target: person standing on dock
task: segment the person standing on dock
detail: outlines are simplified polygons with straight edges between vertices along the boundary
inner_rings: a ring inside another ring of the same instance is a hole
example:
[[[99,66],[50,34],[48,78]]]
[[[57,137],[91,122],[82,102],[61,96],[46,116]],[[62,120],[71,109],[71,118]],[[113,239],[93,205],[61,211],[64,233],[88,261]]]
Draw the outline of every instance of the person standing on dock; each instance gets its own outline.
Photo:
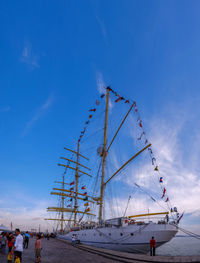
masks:
[[[36,263],[41,262],[41,250],[42,246],[41,242],[41,238],[40,234],[37,234],[36,239],[35,247],[35,251]]]
[[[18,229],[15,230],[16,238],[12,252],[13,250],[14,252],[15,259],[19,258],[21,263],[22,259],[23,245],[23,238],[21,234],[20,235],[20,230]]]
[[[8,250],[10,252],[11,252],[14,244],[14,237],[12,233],[10,233],[7,238]]]
[[[154,236],[152,236],[152,239],[150,241],[150,254],[151,256],[155,256],[156,244],[156,239],[155,241]]]
[[[28,249],[29,240],[30,236],[28,232],[28,230],[25,234],[24,244],[24,248]]]

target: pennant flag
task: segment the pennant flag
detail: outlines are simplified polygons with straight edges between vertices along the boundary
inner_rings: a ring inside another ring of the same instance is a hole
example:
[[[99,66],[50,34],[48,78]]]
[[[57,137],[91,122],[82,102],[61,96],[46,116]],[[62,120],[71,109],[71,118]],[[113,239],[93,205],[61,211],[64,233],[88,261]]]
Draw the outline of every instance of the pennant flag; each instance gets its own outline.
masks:
[[[142,127],[142,122],[140,121],[139,125],[142,129],[143,125]]]
[[[101,103],[100,102],[99,100],[96,100],[96,104],[97,106]]]
[[[70,187],[72,184],[73,186],[75,182],[74,181],[70,183]]]
[[[85,206],[89,206],[89,203],[88,202],[83,205]]]
[[[162,183],[163,183],[163,177],[160,177],[159,182]]]
[[[152,200],[156,202],[156,201],[152,196],[151,198]]]
[[[86,186],[82,186],[81,189],[82,190],[86,189]]]
[[[113,93],[116,95],[114,96],[118,96],[117,92]]]
[[[86,130],[86,128],[85,126],[83,131],[81,131],[81,134],[84,134]]]
[[[80,139],[77,141],[80,142]]]
[[[69,196],[73,196],[73,193],[70,193]]]
[[[93,118],[92,117],[92,115],[89,115],[89,119]]]
[[[161,198],[163,198],[165,195],[166,191],[165,187],[163,190],[163,194]]]
[[[87,195],[87,192],[85,192],[84,195]]]
[[[71,204],[70,204],[66,207],[71,207]]]
[[[70,202],[71,201],[74,199],[70,198]]]
[[[95,112],[96,110],[96,108],[92,108],[94,109],[90,109],[89,112]]]
[[[104,98],[105,96],[105,94],[103,94],[102,93],[101,98]]]
[[[153,154],[152,149],[150,148],[147,149],[150,151],[150,154]]]
[[[154,163],[156,160],[153,156],[152,161],[152,165],[154,165]]]
[[[158,166],[156,166],[154,170],[157,171],[159,171]]]
[[[136,104],[135,105],[135,112],[139,112],[138,111]]]
[[[143,135],[145,135],[145,134],[144,130],[139,138],[137,138],[137,140],[141,140]]]
[[[167,199],[164,201],[166,202],[170,201],[169,200],[168,196]]]
[[[130,103],[129,100],[125,100],[125,103]]]
[[[85,124],[89,124],[89,121],[88,121],[86,122],[85,123]]]
[[[145,143],[146,144],[148,144],[148,140],[146,138]]]
[[[86,211],[84,212],[89,212],[90,210],[90,208],[88,208],[84,210]]]
[[[82,200],[87,201],[88,201],[88,197],[87,196]]]
[[[122,97],[120,97],[114,101],[116,102],[116,103],[122,100]]]
[[[74,190],[74,187],[73,187],[69,189],[70,191]]]

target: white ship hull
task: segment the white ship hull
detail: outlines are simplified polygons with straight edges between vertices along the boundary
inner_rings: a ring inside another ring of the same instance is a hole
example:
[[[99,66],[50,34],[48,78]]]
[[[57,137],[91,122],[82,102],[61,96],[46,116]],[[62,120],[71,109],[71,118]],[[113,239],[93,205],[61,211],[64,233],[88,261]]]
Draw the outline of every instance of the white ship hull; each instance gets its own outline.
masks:
[[[145,253],[149,252],[149,242],[153,235],[156,241],[156,247],[157,247],[171,240],[176,234],[178,230],[176,226],[168,223],[164,224],[151,223],[144,225],[139,225],[135,224],[129,225],[122,227],[106,227],[89,229],[85,229],[77,231],[73,231],[65,235],[58,237],[71,241],[73,233],[75,234],[80,241],[80,243],[92,246],[114,250],[126,252],[139,253]]]

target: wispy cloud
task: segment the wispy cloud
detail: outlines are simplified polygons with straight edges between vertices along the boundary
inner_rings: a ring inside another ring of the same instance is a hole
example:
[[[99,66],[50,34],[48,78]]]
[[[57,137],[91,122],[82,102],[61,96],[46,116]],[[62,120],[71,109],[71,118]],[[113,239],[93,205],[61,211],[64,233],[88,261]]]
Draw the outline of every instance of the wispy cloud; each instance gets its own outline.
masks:
[[[36,68],[40,67],[39,62],[39,56],[35,54],[35,53],[32,48],[31,44],[28,42],[24,45],[20,59],[20,61],[26,64],[33,69]]]
[[[183,219],[183,223],[189,226],[191,221],[198,217],[200,223],[200,208],[199,204],[200,188],[200,177],[199,160],[200,146],[199,127],[197,121],[190,111],[184,114],[173,106],[171,109],[171,114],[169,108],[167,115],[160,113],[151,119],[147,125],[149,127],[148,132],[154,153],[159,165],[159,170],[160,174],[163,178],[171,204],[178,207],[179,212],[185,211],[186,216]],[[125,183],[129,188],[135,188],[134,182],[145,188],[148,193],[152,194],[160,202],[156,203],[152,202],[148,196],[144,199],[139,198],[139,200],[130,203],[128,213],[142,213],[151,207],[151,211],[156,211],[160,210],[159,205],[166,207],[166,203],[161,200],[161,195],[162,195],[159,183],[159,175],[154,172],[148,152],[142,154],[142,160],[139,160],[136,166],[127,167],[127,176],[119,177],[121,182]],[[127,129],[135,144],[138,144],[138,134],[133,123]],[[128,200],[119,199],[118,202],[121,207],[120,213],[123,214],[124,204],[122,203]],[[187,134],[191,141],[184,137]],[[186,132],[188,127],[193,127]],[[190,151],[187,149],[190,145]],[[193,122],[197,125],[194,127]]]
[[[98,92],[101,94],[105,94],[105,90],[106,86],[104,81],[102,73],[98,71],[97,73],[96,71],[96,79]],[[111,110],[113,107],[113,105],[110,99],[109,102],[109,106]]]
[[[108,43],[107,38],[107,33],[105,25],[103,21],[102,22],[102,18],[101,20],[99,16],[96,16],[97,21],[99,25],[102,35],[106,44]]]
[[[31,193],[27,194],[27,191],[18,181],[17,186],[22,190],[19,192],[13,192],[9,193],[5,192],[1,197],[0,204],[1,202],[0,217],[0,224],[3,224],[10,228],[11,221],[14,229],[17,227],[23,230],[29,230],[34,228],[38,229],[39,223],[43,232],[48,228],[51,232],[54,223],[52,224],[44,220],[44,218],[54,217],[51,212],[50,215],[47,211],[46,213],[46,209],[49,205],[49,200],[40,198],[32,195]],[[52,199],[50,202],[56,207],[57,200]]]
[[[48,203],[44,202],[45,201],[38,200],[38,204],[37,205],[33,205],[31,208],[26,206],[19,206],[19,204],[14,208],[1,208],[0,215],[0,225],[1,223],[5,225],[9,228],[12,221],[14,228],[19,227],[19,228],[24,230],[36,228],[38,229],[39,224],[40,224],[43,231],[44,231],[49,227],[51,232],[52,228],[51,225],[47,225],[47,222],[43,220],[45,219],[43,218],[48,218],[48,215],[46,211],[45,213],[47,206],[48,208]]]
[[[96,76],[97,88],[100,94],[105,93],[105,88],[106,86],[104,82],[102,73],[100,72],[96,72]]]
[[[0,112],[7,112],[11,110],[11,108],[12,107],[8,106],[6,107],[5,107],[1,109],[0,108]]]
[[[23,137],[27,134],[36,122],[40,119],[47,109],[48,109],[52,106],[53,102],[53,97],[51,93],[47,99],[42,106],[37,109],[34,115],[31,119],[31,120],[27,122],[26,126],[22,134]]]

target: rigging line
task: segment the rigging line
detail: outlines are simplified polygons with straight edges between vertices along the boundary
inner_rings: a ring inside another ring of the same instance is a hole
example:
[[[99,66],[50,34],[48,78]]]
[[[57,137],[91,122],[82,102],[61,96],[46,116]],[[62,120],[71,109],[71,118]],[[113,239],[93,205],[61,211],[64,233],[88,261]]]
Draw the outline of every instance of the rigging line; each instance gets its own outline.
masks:
[[[104,184],[106,185],[118,172],[119,174],[119,170],[120,171],[129,163],[141,153],[151,146],[151,144],[148,144],[148,145],[143,148],[143,149],[138,152],[133,156],[125,163],[109,178]]]
[[[154,200],[154,197],[153,199],[151,195],[150,195],[142,189],[141,190],[145,193],[154,201],[162,208],[165,210],[166,210],[166,207],[162,206],[159,202],[158,200]],[[127,166],[122,169],[119,173],[119,175],[128,167],[130,166],[130,162]],[[170,212],[171,212],[171,208],[169,206],[167,210]],[[174,220],[174,216],[172,213],[172,217]]]
[[[94,149],[95,147],[96,149],[96,145],[85,149],[84,148],[84,152],[86,152]],[[82,144],[81,146],[83,146]]]
[[[159,201],[154,198],[149,194],[140,186],[138,184],[134,183],[137,187],[147,195],[155,202],[162,208],[165,210],[167,209],[161,205],[160,205]]]
[[[99,119],[99,117],[100,117],[104,114],[105,110],[102,111],[95,115],[95,118],[93,118],[89,120],[88,119],[89,123],[87,124],[91,123],[89,124],[93,123]],[[87,128],[88,130],[88,125]]]
[[[95,182],[95,186],[96,186],[97,186],[97,182],[99,178],[99,175],[102,163],[102,159],[101,157],[100,162],[98,169],[96,178]],[[94,188],[92,196],[94,196],[95,188],[97,187]]]
[[[117,130],[117,131],[114,136],[109,145],[106,151],[108,152],[112,144],[120,130],[125,121],[129,114],[135,104],[136,103],[133,103],[130,108],[129,110],[123,119],[120,125]]]
[[[200,235],[198,235],[188,230],[181,228],[178,226],[178,230],[179,229],[183,232],[189,235],[190,236],[200,240]]]
[[[131,197],[130,195],[127,202],[127,205],[125,209],[123,217],[125,217],[128,207]]]
[[[125,96],[124,96],[125,95],[120,92],[120,95],[122,95],[122,97],[127,98],[129,97]],[[133,100],[129,98],[129,101],[134,102]],[[102,87],[106,90],[108,88],[106,87]],[[114,89],[113,91],[115,92]],[[113,93],[112,91],[111,93]],[[119,94],[118,93],[118,95],[119,95]]]
[[[167,206],[170,212],[172,207],[170,200],[169,199],[169,204],[167,201]],[[147,139],[146,132],[145,134],[144,128],[142,128],[145,138],[146,141]],[[152,159],[154,156],[153,157],[153,153],[154,152],[150,151],[150,155],[151,161]],[[137,115],[139,120],[141,120],[140,115],[140,114],[137,110]],[[155,158],[155,163],[153,163],[154,167],[157,167],[157,165],[158,167],[157,162]],[[163,193],[163,191],[164,187],[162,187],[164,186],[160,184],[160,187]],[[159,169],[158,171],[158,181],[159,179],[159,175],[160,177]],[[173,215],[172,216],[173,218]]]
[[[93,133],[92,134],[87,136],[88,137],[83,137],[85,138],[81,140],[81,144],[85,143],[87,140],[93,137],[97,134],[103,130],[103,128],[102,128],[98,130],[97,130]]]

